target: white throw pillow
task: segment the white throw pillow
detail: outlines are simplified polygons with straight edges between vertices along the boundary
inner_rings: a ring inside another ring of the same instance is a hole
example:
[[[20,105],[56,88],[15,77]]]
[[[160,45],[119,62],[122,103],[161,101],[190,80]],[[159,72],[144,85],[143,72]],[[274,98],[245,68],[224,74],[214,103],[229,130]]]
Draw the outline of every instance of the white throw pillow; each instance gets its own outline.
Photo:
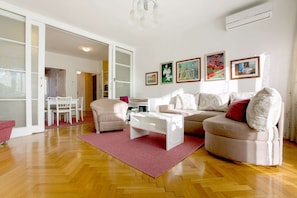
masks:
[[[221,111],[227,111],[228,107],[229,99],[229,93],[215,94],[204,93],[200,93],[199,96],[199,102],[198,109],[200,110],[204,110]]]
[[[281,111],[282,99],[278,91],[272,88],[264,88],[256,94],[251,100],[247,107],[246,114],[247,122],[250,127],[255,129],[259,131],[263,131],[272,127],[276,125],[280,117]]]
[[[232,92],[230,95],[230,104],[235,100],[243,100],[253,98],[251,97],[255,96],[256,93],[254,92]]]
[[[195,96],[192,94],[178,94],[176,98],[176,104],[175,108],[177,109],[190,110],[197,110],[197,106],[195,100]]]

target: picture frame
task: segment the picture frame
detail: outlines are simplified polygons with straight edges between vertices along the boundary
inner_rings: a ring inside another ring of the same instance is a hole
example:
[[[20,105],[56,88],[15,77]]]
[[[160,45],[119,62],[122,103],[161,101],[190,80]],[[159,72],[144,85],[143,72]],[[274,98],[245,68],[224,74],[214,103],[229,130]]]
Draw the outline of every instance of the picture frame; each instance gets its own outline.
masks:
[[[256,56],[252,57],[240,59],[230,61],[230,65],[231,69],[230,68],[231,76],[231,80],[241,79],[246,78],[253,78],[260,77],[260,58],[259,56]]]
[[[179,61],[176,62],[176,82],[178,83],[191,82],[200,81],[201,79],[201,58],[199,57],[200,58],[196,58]]]
[[[157,85],[158,83],[158,72],[156,71],[157,72],[153,72],[145,73],[145,82],[146,86],[151,85]]]
[[[214,53],[205,55],[205,81],[226,80],[225,79],[226,61],[226,56],[225,51],[221,51]]]
[[[160,68],[160,73],[161,79],[160,77],[161,83],[162,84],[173,83],[173,61],[169,62],[163,63],[161,63]]]

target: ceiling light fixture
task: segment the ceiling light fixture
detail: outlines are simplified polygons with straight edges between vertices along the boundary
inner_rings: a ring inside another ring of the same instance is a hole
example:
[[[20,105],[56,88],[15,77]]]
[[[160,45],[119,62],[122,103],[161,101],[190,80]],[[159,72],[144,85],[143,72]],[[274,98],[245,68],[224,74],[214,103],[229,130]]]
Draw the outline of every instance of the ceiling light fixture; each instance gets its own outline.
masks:
[[[88,52],[91,51],[91,48],[87,47],[83,47],[81,48],[84,52]]]
[[[156,27],[159,22],[159,20],[158,5],[157,0],[133,0],[132,8],[130,12],[130,24],[133,24],[139,27],[139,29],[143,29]]]

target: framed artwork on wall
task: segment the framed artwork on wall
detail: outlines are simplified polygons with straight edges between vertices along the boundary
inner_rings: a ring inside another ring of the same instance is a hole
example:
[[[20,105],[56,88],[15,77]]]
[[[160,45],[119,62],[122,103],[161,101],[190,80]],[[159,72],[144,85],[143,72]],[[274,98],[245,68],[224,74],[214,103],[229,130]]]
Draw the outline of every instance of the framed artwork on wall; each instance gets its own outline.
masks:
[[[231,67],[230,72],[231,70],[231,78],[232,80],[246,78],[253,78],[260,77],[260,57],[258,56],[254,56],[256,57],[252,57],[234,60],[230,61],[230,65]]]
[[[201,58],[195,58],[191,59],[179,61],[176,62],[176,81],[177,83],[190,82],[200,81],[201,79]]]
[[[225,65],[226,61],[225,56],[225,51],[221,51],[221,52],[214,53],[205,55],[205,80],[207,81],[220,80],[224,80],[225,78],[225,70],[226,66]]]
[[[157,85],[158,83],[158,72],[148,72],[150,73],[146,73],[145,76],[145,83],[147,86],[150,85]]]
[[[161,63],[161,72],[160,70],[161,76],[161,83],[164,84],[169,83],[173,83],[173,62],[168,62],[164,63]]]

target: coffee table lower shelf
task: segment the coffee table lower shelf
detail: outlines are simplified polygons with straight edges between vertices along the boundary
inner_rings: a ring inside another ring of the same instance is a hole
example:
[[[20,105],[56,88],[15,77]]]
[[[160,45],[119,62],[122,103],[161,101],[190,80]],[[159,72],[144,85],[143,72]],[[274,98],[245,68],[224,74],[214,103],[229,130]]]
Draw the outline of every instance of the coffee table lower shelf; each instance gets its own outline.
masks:
[[[145,135],[149,135],[150,132],[154,132],[166,135],[166,150],[169,150],[178,145],[184,143],[184,123],[182,115],[173,114],[169,114],[150,112],[141,112],[139,113],[131,113],[130,126],[130,139],[134,139]]]

